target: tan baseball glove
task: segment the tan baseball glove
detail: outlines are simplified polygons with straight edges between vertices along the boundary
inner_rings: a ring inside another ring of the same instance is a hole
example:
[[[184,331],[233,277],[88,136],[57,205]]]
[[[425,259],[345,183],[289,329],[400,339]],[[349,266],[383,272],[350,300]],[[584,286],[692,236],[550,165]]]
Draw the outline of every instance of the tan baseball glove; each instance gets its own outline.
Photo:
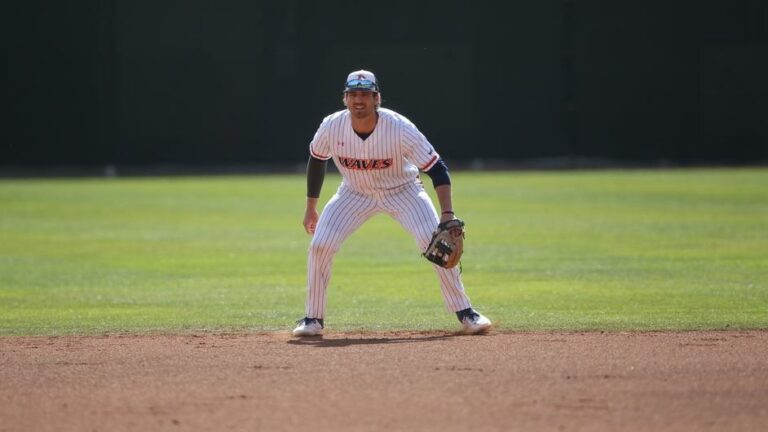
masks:
[[[431,240],[423,255],[426,259],[444,268],[452,268],[459,264],[463,251],[463,247],[465,235],[464,222],[459,219],[454,219],[439,224],[432,236]]]

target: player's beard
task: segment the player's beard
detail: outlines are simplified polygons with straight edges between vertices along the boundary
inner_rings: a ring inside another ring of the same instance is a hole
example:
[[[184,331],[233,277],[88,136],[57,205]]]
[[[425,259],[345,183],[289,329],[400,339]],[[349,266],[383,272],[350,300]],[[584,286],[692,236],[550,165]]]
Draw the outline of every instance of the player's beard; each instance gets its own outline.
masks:
[[[351,114],[358,119],[365,119],[375,115],[376,108],[375,106],[369,107],[370,106],[365,106],[360,109],[357,108],[353,105],[350,109]]]

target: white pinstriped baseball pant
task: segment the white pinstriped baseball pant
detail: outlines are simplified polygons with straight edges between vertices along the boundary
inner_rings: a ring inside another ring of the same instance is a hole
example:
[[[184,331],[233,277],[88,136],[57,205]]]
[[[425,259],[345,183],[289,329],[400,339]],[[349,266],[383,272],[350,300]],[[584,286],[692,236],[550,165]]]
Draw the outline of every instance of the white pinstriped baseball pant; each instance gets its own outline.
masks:
[[[415,239],[421,251],[425,250],[439,221],[434,205],[423,187],[417,184],[411,184],[396,192],[378,193],[373,196],[356,192],[342,185],[326,205],[321,214],[309,248],[306,308],[306,316],[312,318],[325,318],[326,294],[331,275],[334,256],[346,239],[366,221],[378,213],[386,213],[398,221]],[[471,307],[470,301],[465,292],[458,268],[446,269],[433,264],[434,269],[438,276],[441,292],[447,309],[454,312]]]

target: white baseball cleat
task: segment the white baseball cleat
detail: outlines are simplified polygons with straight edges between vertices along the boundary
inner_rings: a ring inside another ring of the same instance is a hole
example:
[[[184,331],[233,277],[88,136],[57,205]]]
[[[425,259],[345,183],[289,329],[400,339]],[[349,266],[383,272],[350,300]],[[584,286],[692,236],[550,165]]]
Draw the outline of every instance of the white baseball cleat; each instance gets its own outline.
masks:
[[[295,336],[317,336],[322,335],[322,331],[324,327],[323,323],[323,319],[311,318],[306,317],[296,322],[298,323],[297,327],[293,330],[292,334]]]
[[[492,327],[492,323],[488,318],[477,312],[471,308],[456,312],[457,316],[463,327],[465,334],[476,334],[483,333]]]

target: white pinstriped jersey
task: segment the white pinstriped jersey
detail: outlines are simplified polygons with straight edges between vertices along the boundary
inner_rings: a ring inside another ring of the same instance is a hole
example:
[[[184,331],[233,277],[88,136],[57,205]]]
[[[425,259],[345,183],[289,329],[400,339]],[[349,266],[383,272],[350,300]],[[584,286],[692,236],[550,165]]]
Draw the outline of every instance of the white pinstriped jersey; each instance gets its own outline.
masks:
[[[327,116],[323,121],[310,144],[310,154],[316,158],[326,160],[332,158],[343,178],[342,185],[361,193],[368,193],[395,190],[418,181],[418,172],[428,170],[438,161],[439,155],[423,134],[405,117],[389,109],[379,108],[377,111],[379,115],[378,122],[372,134],[363,140],[354,131],[351,123],[350,112],[346,109]]]

